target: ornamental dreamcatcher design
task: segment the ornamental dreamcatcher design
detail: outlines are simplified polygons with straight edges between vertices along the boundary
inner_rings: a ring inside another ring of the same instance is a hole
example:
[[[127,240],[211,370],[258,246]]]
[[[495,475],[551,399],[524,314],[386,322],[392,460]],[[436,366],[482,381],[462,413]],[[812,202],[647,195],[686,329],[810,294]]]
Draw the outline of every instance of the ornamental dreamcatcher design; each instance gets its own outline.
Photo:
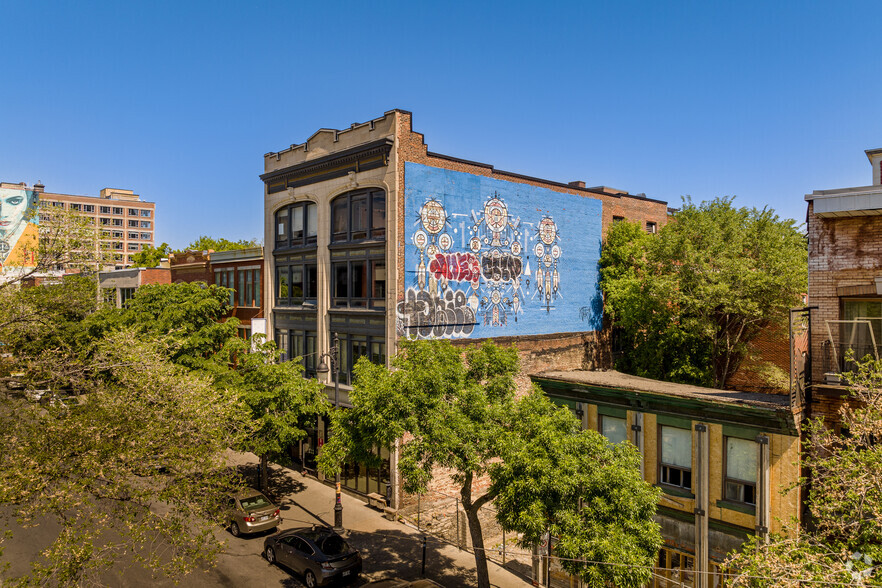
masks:
[[[551,216],[545,216],[539,223],[536,230],[536,243],[533,249],[535,255],[537,268],[535,274],[536,291],[548,313],[553,307],[551,303],[560,296],[560,288],[559,261],[562,253],[559,243],[560,237],[558,228]]]
[[[510,217],[506,204],[495,192],[485,203],[480,212],[472,212],[473,225],[470,229],[472,235],[469,241],[469,250],[480,258],[481,272],[486,290],[480,297],[474,291],[469,301],[478,314],[482,316],[484,325],[502,326],[507,324],[509,312],[513,310],[515,321],[521,309],[521,300],[522,248],[520,242],[520,219]]]

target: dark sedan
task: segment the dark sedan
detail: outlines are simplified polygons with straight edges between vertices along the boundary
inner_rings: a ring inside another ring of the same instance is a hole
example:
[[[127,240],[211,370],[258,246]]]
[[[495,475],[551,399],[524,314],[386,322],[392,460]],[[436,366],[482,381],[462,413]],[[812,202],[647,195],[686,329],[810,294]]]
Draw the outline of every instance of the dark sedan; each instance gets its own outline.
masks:
[[[302,574],[307,587],[323,586],[338,580],[348,582],[354,580],[361,571],[362,561],[358,552],[350,547],[342,537],[325,527],[291,529],[265,539],[264,546],[264,554],[269,562],[281,564],[298,574]]]

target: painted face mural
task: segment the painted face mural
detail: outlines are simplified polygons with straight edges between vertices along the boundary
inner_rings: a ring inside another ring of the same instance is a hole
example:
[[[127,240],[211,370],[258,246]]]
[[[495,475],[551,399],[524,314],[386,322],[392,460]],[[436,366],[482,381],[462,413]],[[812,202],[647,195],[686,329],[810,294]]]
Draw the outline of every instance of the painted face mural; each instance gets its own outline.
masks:
[[[407,162],[405,166],[405,215],[409,224],[405,249],[405,290],[397,305],[397,329],[400,337],[421,338],[489,337],[597,330],[603,317],[598,286],[602,206],[599,200]]]
[[[15,257],[14,252],[23,248],[22,237],[26,232],[34,232],[36,219],[30,219],[31,213],[36,205],[37,196],[32,190],[3,188],[0,191],[0,264],[5,265],[13,261]]]

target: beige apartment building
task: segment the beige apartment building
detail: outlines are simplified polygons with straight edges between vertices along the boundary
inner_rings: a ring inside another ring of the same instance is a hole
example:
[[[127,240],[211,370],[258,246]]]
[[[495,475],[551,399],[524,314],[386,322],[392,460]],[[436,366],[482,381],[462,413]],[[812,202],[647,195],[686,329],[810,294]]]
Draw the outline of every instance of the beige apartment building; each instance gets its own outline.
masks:
[[[113,254],[113,265],[106,268],[121,269],[132,266],[133,255],[148,245],[153,246],[155,233],[155,203],[142,200],[139,195],[130,190],[110,188],[102,189],[97,197],[48,192],[43,184],[37,183],[30,187],[23,183],[17,184],[3,182],[0,187],[10,190],[20,190],[34,195],[38,200],[41,207],[55,207],[77,212],[92,219],[96,227],[101,231],[100,236],[105,248]]]

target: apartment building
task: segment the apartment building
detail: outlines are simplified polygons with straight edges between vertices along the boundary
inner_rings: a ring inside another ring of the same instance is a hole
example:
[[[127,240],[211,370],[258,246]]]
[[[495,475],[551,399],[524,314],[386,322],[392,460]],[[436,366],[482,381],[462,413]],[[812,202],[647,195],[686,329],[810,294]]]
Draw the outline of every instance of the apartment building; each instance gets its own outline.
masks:
[[[604,186],[588,187],[584,181],[558,182],[501,170],[487,164],[429,151],[423,135],[412,130],[412,113],[395,109],[376,119],[341,129],[320,129],[305,141],[264,155],[265,283],[268,331],[288,357],[301,357],[307,372],[312,374],[319,356],[328,352],[336,335],[340,343],[341,405],[347,405],[353,364],[362,356],[386,365],[400,338],[444,338],[467,343],[489,338],[518,347],[525,370],[581,368],[587,362],[601,361],[603,314],[598,268],[601,242],[607,228],[621,219],[637,222],[652,233],[668,221],[666,202]],[[393,492],[388,501],[398,505],[397,485],[390,480],[394,466],[373,471],[349,469],[342,483],[357,492]],[[310,470],[315,450],[326,439],[326,423],[320,422],[293,457]]]

